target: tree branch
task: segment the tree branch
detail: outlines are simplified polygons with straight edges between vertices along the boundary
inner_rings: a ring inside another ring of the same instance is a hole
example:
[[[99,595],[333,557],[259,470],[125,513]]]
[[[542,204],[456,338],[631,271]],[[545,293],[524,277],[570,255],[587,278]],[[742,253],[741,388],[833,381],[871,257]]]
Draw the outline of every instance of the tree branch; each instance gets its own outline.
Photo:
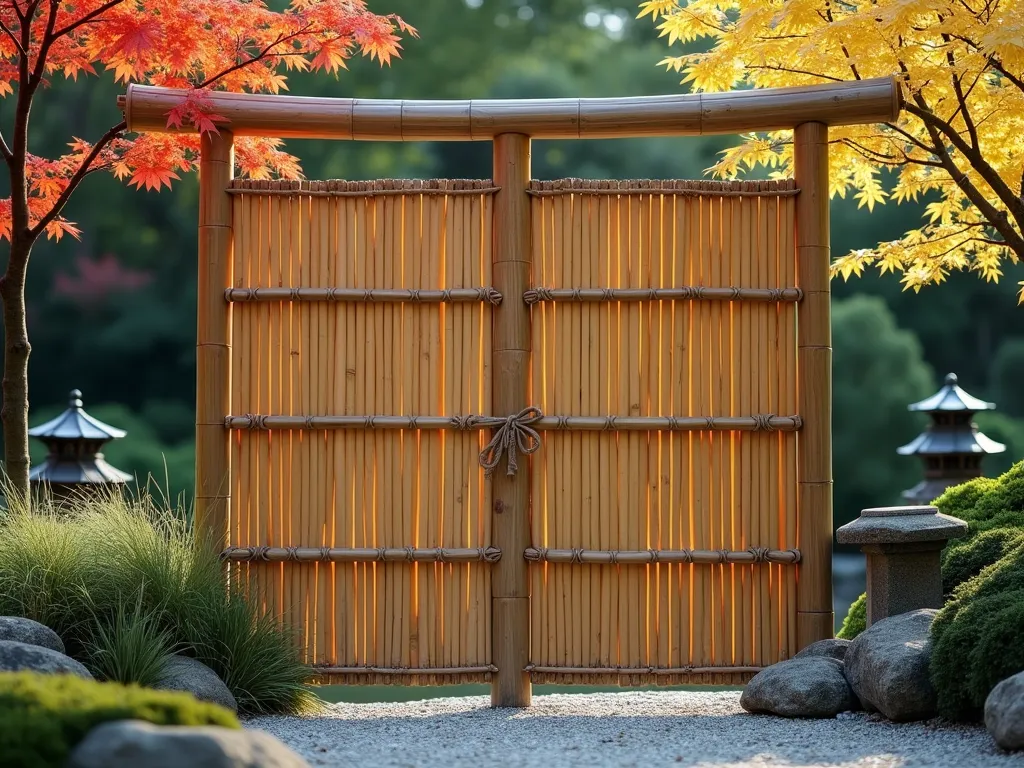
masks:
[[[950,74],[954,91],[959,105],[958,110],[951,116],[950,121],[954,119],[957,112],[961,112],[971,141],[971,147],[978,150],[979,144],[977,130],[970,114],[966,98],[959,75],[956,72],[956,59],[951,48],[947,48],[946,55],[947,62],[951,69]],[[943,33],[942,38],[946,44],[950,46],[950,35]],[[938,20],[942,21],[941,15]]]
[[[73,192],[90,171],[90,166],[106,146],[127,129],[127,122],[123,121],[108,130],[93,147],[89,154],[69,180],[68,184],[51,208],[30,231],[33,239],[39,236],[45,229],[59,214]]]
[[[977,148],[969,146],[955,129],[945,121],[937,117],[918,94],[915,98],[916,103],[906,103],[905,108],[908,112],[920,118],[936,144],[936,149],[942,146],[942,153],[949,157],[939,136],[940,132],[963,155],[1007,207],[1017,222],[1020,229],[1024,231],[1024,200],[1016,196],[1009,186],[984,158]],[[958,171],[958,175],[966,181],[966,176]],[[958,179],[958,184],[967,191]],[[990,206],[992,211],[996,211],[995,206]]]
[[[262,49],[259,53],[249,59],[249,60],[237,63],[214,76],[209,77],[202,83],[196,86],[197,89],[202,89],[231,73],[251,65],[265,58],[270,55],[270,51],[276,46],[289,41],[305,33],[311,28],[308,25],[288,35],[282,35]]]
[[[0,19],[0,30],[6,33],[14,44],[20,56],[26,56],[27,54],[21,43],[10,28]]]
[[[748,66],[747,69],[758,70],[763,70],[784,72],[796,74],[801,74],[813,77],[820,78],[836,82],[847,82],[840,78],[803,70],[788,68],[777,65],[759,65],[755,66]]]
[[[124,0],[108,0],[110,1],[92,11],[81,18],[67,25],[54,33],[54,38],[59,38],[71,32],[114,7],[124,2]]]
[[[36,64],[29,82],[30,96],[38,86],[45,72],[46,60],[51,46],[54,40],[53,32],[56,22],[57,13],[60,7],[60,0],[50,0],[50,11],[47,19],[46,26],[37,56]]]

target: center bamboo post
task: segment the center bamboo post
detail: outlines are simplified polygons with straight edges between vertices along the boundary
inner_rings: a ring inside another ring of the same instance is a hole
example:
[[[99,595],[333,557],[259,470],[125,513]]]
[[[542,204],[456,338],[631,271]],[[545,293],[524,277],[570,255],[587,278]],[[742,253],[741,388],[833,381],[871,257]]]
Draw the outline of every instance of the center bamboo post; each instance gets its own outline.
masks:
[[[804,293],[798,312],[798,405],[803,424],[799,437],[798,482],[798,545],[801,552],[797,597],[797,651],[818,640],[834,637],[832,590],[833,483],[831,434],[832,370],[830,287],[828,128],[823,123],[811,122],[798,125],[794,132],[794,175],[800,191],[796,200],[796,252],[799,285]]]
[[[200,173],[197,309],[196,479],[195,526],[205,535],[212,535],[217,546],[227,546],[230,495],[230,437],[223,420],[229,415],[231,348],[230,307],[224,296],[225,289],[229,287],[232,252],[232,201],[228,191],[233,174],[233,136],[222,129],[218,134],[204,133],[201,140]]]
[[[530,202],[527,193],[530,176],[530,137],[520,134],[502,134],[494,137],[493,183],[500,188],[494,199],[492,260],[494,285],[504,298],[493,312],[492,341],[492,400],[495,415],[513,415],[528,406],[531,333],[529,309],[522,297],[529,284],[531,267]],[[492,663],[499,669],[492,680],[492,707],[527,707],[531,701],[531,684],[528,672],[530,628],[530,590],[525,550],[530,544],[529,504],[530,498],[529,461],[521,456],[518,471],[513,477],[506,476],[504,460],[493,472],[491,488],[493,542],[503,552],[492,573]]]

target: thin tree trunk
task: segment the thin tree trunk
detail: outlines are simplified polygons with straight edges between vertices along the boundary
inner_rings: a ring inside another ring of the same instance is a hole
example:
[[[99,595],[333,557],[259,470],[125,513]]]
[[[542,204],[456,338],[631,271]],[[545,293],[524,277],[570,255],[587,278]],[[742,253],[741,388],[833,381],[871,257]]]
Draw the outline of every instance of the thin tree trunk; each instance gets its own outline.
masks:
[[[31,348],[28,338],[25,297],[26,271],[32,245],[23,235],[13,234],[6,273],[0,279],[0,299],[2,299],[5,342],[2,387],[3,405],[0,411],[3,427],[5,470],[10,482],[9,493],[27,503],[29,496],[29,473],[30,465],[28,435],[28,365]]]

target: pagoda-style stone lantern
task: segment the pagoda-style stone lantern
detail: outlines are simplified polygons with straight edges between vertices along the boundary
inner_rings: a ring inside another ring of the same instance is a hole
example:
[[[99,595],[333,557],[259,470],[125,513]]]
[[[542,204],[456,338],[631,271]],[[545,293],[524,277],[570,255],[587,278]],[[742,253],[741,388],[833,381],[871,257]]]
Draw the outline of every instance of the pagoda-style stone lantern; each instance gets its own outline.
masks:
[[[82,407],[82,393],[77,389],[70,393],[69,408],[52,420],[29,430],[29,435],[42,441],[50,449],[46,461],[30,470],[30,483],[45,487],[56,498],[64,498],[92,490],[107,489],[130,481],[132,476],[115,468],[105,461],[101,449],[107,442],[124,437],[126,432],[103,423],[86,413]]]
[[[951,373],[946,377],[944,386],[935,395],[909,406],[909,410],[929,414],[932,422],[925,431],[910,443],[897,449],[898,454],[909,456],[919,456],[925,463],[925,479],[901,495],[909,503],[915,505],[930,505],[945,489],[982,475],[982,461],[985,455],[1005,452],[1005,446],[992,440],[979,431],[971,419],[976,412],[994,409],[995,405],[973,397],[958,386],[956,374]]]

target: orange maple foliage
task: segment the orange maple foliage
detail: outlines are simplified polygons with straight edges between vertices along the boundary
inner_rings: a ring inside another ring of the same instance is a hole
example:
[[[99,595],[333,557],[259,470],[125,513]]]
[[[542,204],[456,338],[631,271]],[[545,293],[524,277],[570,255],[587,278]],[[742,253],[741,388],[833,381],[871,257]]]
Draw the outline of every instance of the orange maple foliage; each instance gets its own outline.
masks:
[[[351,56],[360,53],[387,65],[400,51],[398,32],[416,36],[416,31],[397,16],[371,13],[363,0],[292,0],[284,12],[271,11],[262,0],[0,0],[0,106],[6,115],[16,113],[10,102],[31,99],[38,86],[55,76],[73,79],[112,70],[117,82],[137,82],[191,90],[187,98],[167,115],[169,125],[193,124],[203,131],[214,130],[224,119],[210,111],[205,96],[211,89],[275,93],[287,88],[283,70],[337,72]],[[76,226],[59,215],[71,192],[88,173],[105,170],[139,188],[156,191],[198,167],[199,138],[195,135],[147,135],[128,137],[122,122],[94,143],[73,137],[67,154],[52,160],[28,154],[26,141],[0,135],[0,150],[17,183],[13,163],[24,167],[29,223],[33,238],[45,233],[53,239],[80,234]],[[283,150],[278,139],[237,138],[236,162],[242,175],[255,178],[300,176],[297,159]],[[12,198],[0,199],[0,239],[12,238]]]

